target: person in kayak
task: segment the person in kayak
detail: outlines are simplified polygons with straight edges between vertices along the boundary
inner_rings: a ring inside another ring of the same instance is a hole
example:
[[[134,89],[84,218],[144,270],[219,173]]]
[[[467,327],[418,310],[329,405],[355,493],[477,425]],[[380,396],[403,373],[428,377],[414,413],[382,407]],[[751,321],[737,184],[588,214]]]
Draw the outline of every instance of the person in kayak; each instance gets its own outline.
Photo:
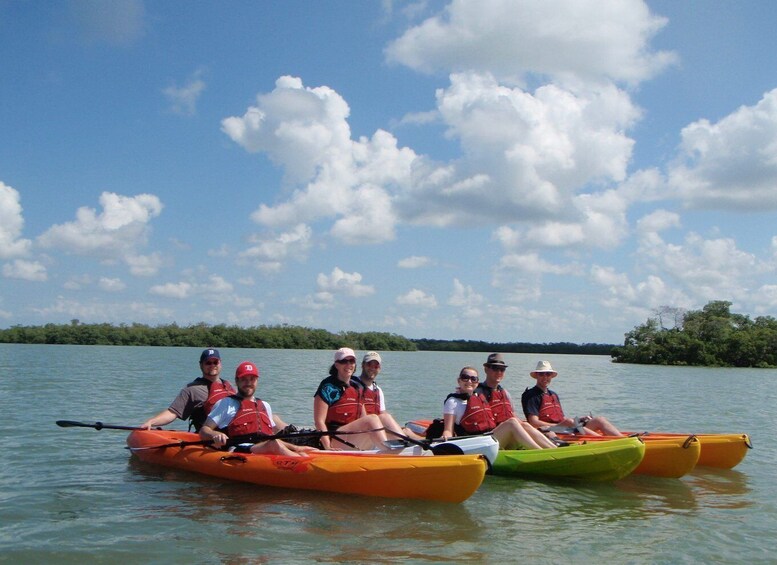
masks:
[[[463,435],[477,435],[491,432],[500,445],[500,449],[514,449],[520,447],[531,449],[556,448],[555,444],[538,432],[528,432],[515,417],[509,418],[497,425],[489,403],[482,394],[476,393],[479,377],[477,369],[467,366],[461,369],[458,378],[458,386],[455,392],[448,395],[444,403],[443,414],[443,432],[441,438],[446,439]]]
[[[377,414],[384,428],[398,434],[402,434],[417,440],[425,439],[410,430],[401,427],[386,409],[385,398],[382,390],[375,381],[382,368],[382,360],[380,354],[374,351],[370,351],[364,355],[361,365],[362,371],[360,375],[351,377],[350,384],[360,391],[364,414]]]
[[[199,363],[202,375],[186,385],[179,393],[168,408],[143,422],[140,427],[147,429],[164,426],[171,423],[177,418],[190,421],[190,427],[198,431],[215,403],[221,398],[235,393],[234,389],[229,382],[221,379],[220,375],[222,367],[220,353],[216,348],[209,348],[202,351]]]
[[[484,397],[488,402],[494,418],[495,424],[498,425],[514,417],[524,430],[541,446],[547,445],[542,438],[542,433],[527,422],[518,417],[515,413],[514,407],[510,393],[501,385],[508,366],[500,353],[491,353],[483,365],[486,379],[478,383],[474,393]],[[547,436],[554,445],[564,445],[568,444],[557,439],[553,436]]]
[[[278,432],[269,403],[254,397],[256,391],[259,375],[258,367],[249,360],[239,364],[235,373],[235,382],[239,392],[218,401],[199,430],[200,437],[204,440],[212,440],[215,446],[220,448],[226,445],[230,438],[256,434],[269,436]],[[238,445],[236,451],[291,456],[298,456],[315,448],[294,445],[279,439],[272,439],[263,441]]]
[[[558,395],[549,388],[551,381],[558,374],[552,367],[549,361],[539,361],[535,370],[530,372],[531,377],[536,380],[536,385],[524,391],[521,398],[523,410],[528,422],[537,429],[545,432],[549,431],[561,433],[579,433],[623,437],[620,431],[603,416],[585,416],[578,418],[572,418],[565,416]]]
[[[376,448],[382,451],[392,451],[386,445],[387,437],[383,423],[377,414],[365,414],[359,389],[351,384],[351,378],[355,370],[356,360],[355,352],[349,348],[345,347],[337,350],[334,355],[334,362],[330,368],[328,377],[321,381],[315,393],[313,409],[315,429],[321,431],[336,431],[350,432],[348,442],[336,436],[321,436],[321,445],[325,450],[347,448],[349,443],[357,449],[365,450]],[[351,432],[366,432],[357,434]]]

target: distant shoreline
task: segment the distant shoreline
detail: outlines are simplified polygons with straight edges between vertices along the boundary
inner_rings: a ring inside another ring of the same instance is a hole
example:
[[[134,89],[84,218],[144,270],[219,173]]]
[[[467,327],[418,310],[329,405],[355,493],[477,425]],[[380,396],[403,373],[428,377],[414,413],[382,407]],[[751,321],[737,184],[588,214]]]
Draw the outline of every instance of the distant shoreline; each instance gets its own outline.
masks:
[[[244,327],[200,323],[188,326],[173,324],[153,326],[142,324],[85,324],[73,319],[69,324],[48,324],[41,326],[13,326],[7,329],[0,329],[0,343],[35,344],[154,346],[206,347],[276,349],[335,349],[345,346],[360,350],[399,351],[464,351],[481,352],[610,355],[615,345],[609,344],[578,344],[567,342],[533,344],[524,342],[502,343],[474,340],[411,339],[399,335],[383,332],[341,332],[336,334],[326,330],[286,325]]]

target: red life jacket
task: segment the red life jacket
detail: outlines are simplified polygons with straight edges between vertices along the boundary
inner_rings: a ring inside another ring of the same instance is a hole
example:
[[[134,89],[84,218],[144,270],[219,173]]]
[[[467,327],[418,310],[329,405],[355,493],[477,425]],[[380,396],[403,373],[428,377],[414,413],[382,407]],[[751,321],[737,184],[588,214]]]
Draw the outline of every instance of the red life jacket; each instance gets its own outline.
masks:
[[[274,427],[263,404],[259,399],[247,398],[242,398],[236,395],[230,397],[240,401],[240,408],[232,420],[227,427],[226,433],[229,437],[233,437],[257,433],[261,434],[272,435]]]
[[[361,395],[354,386],[349,385],[344,388],[342,395],[336,402],[328,406],[328,409],[325,421],[327,425],[334,424],[338,426],[345,425],[358,419],[359,415],[359,407],[361,403]]]
[[[513,406],[507,391],[499,385],[493,389],[479,385],[476,391],[488,398],[490,392],[490,397],[489,402],[496,425],[500,424],[505,421],[514,416]]]
[[[492,430],[497,426],[489,403],[482,394],[474,394],[468,397],[466,409],[459,423],[460,427],[470,434],[477,434],[487,432]]]
[[[557,395],[551,391],[548,391],[543,394],[538,416],[540,420],[553,423],[561,422],[564,418],[564,413],[560,404],[560,401]]]
[[[229,382],[221,379],[216,382],[211,382],[208,387],[208,397],[203,405],[204,414],[207,417],[217,402],[222,399],[236,394],[236,392]]]
[[[350,382],[352,386],[355,386],[360,392],[366,415],[367,414],[380,414],[381,412],[380,408],[381,402],[380,392],[377,388],[367,387],[363,381],[358,377],[353,377]]]
[[[379,389],[364,388],[362,391],[362,398],[366,414],[381,414],[380,407],[381,402]]]

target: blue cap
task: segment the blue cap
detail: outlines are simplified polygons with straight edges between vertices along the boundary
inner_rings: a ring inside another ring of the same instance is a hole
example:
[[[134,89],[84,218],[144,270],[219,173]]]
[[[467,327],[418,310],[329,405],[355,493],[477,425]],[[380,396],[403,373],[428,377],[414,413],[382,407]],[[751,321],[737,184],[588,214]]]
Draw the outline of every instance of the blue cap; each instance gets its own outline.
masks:
[[[212,349],[206,349],[202,351],[200,358],[200,363],[201,363],[210,358],[220,359],[220,354],[218,350],[210,348]]]

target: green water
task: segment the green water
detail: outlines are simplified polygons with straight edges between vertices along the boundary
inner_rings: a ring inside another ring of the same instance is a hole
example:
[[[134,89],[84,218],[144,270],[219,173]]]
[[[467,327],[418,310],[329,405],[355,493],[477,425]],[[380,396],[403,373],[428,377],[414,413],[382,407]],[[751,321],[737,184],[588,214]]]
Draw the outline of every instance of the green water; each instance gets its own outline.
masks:
[[[648,367],[611,364],[606,357],[550,356],[559,375],[553,384],[568,413],[601,413],[626,429],[750,433],[755,447],[735,470],[698,469],[680,480],[633,476],[611,484],[552,483],[488,477],[472,498],[459,505],[280,490],[226,482],[138,463],[123,449],[126,432],[56,427],[55,419],[135,425],[164,408],[187,381],[198,375],[198,349],[0,345],[0,432],[5,453],[0,460],[0,562],[27,563],[391,563],[395,562],[562,563],[590,560],[612,563],[773,563],[777,517],[777,488],[773,479],[777,444],[772,416],[777,371]],[[485,353],[383,353],[384,369],[378,380],[398,421],[436,416],[462,365],[483,365]],[[331,363],[331,351],[222,350],[225,377],[243,360],[256,361],[261,371],[258,393],[288,422],[308,426],[312,421],[312,395]],[[533,355],[508,355],[507,387],[515,397],[534,382],[527,376],[539,358]]]

